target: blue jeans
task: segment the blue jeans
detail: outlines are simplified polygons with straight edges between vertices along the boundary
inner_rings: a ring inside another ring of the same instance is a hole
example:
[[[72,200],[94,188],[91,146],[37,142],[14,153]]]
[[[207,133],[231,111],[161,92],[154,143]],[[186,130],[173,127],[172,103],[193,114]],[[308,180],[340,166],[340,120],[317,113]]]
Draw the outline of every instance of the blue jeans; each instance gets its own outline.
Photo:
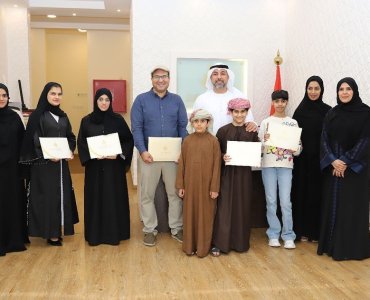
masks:
[[[295,240],[296,236],[293,230],[292,207],[290,198],[292,177],[292,168],[274,167],[262,168],[262,177],[265,190],[267,213],[267,219],[269,226],[266,232],[269,239],[278,239],[281,232],[281,237],[284,241],[289,240]],[[283,226],[281,231],[281,224],[276,214],[277,206],[277,185],[279,188],[279,195]]]

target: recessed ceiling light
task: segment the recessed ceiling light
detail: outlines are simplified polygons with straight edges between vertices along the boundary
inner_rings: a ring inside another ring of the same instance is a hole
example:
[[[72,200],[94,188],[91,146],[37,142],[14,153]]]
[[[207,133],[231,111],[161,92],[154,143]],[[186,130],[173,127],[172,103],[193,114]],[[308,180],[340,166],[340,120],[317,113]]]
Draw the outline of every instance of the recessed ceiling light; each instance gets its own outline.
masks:
[[[16,8],[19,6],[16,4],[14,4],[13,7]]]
[[[71,15],[75,16],[78,14],[74,13]]]
[[[82,33],[88,32],[87,31],[87,30],[79,28],[78,31]]]
[[[56,15],[50,14],[46,16],[49,18],[56,18]]]
[[[121,12],[121,10],[119,9],[117,9],[117,12]]]

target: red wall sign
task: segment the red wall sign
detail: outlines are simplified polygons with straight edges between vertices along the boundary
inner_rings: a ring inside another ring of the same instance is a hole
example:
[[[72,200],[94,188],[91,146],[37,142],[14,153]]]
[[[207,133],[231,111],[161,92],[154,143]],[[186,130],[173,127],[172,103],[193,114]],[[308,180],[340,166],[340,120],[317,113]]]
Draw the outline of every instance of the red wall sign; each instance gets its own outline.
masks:
[[[127,106],[126,85],[126,80],[93,80],[93,95],[95,95],[96,91],[101,88],[106,88],[110,90],[112,94],[113,98],[113,104],[112,102],[113,107],[112,107],[114,112],[125,113],[127,112]]]

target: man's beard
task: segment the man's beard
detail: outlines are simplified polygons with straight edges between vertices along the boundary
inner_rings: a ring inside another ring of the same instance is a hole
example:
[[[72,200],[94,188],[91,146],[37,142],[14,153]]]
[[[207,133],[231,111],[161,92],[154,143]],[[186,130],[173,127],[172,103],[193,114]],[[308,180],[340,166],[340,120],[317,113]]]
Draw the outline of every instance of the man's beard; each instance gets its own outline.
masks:
[[[217,89],[223,89],[227,86],[226,85],[223,81],[215,81],[217,82],[213,83],[214,88]]]

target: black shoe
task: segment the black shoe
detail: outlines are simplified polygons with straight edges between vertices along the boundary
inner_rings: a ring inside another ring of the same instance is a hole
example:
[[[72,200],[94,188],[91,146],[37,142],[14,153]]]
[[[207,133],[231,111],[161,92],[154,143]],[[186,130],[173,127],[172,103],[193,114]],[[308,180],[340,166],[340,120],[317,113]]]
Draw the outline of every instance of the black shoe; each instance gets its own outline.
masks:
[[[62,244],[61,240],[57,239],[59,240],[54,241],[50,239],[47,239],[47,243],[52,246],[62,246]]]

